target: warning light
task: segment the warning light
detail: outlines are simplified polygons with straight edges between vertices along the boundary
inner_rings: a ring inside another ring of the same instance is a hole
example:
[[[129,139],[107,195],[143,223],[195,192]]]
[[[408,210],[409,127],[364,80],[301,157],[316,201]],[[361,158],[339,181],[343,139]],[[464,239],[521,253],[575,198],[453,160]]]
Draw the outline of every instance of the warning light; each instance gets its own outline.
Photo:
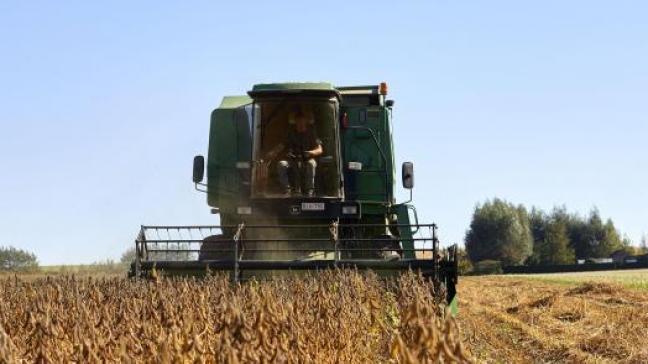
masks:
[[[345,111],[345,113],[343,113],[341,119],[341,123],[343,128],[347,128],[349,126],[349,122],[348,115]]]
[[[388,89],[387,83],[385,82],[381,82],[379,88],[379,94],[383,95],[387,95]]]

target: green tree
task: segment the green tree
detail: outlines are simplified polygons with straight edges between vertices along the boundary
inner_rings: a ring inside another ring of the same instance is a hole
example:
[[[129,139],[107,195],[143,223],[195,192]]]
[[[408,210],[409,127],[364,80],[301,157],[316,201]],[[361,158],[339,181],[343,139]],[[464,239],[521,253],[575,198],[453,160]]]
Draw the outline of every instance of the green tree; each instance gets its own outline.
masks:
[[[610,218],[604,223],[598,210],[595,208],[590,211],[589,216],[585,219],[578,215],[567,215],[567,227],[571,245],[578,259],[609,257],[612,252],[624,248],[624,242],[614,224]]]
[[[26,271],[38,269],[38,262],[35,254],[27,251],[10,246],[6,247],[0,247],[0,270],[11,271]]]
[[[532,237],[533,241],[533,250],[532,254],[528,259],[526,263],[530,265],[535,265],[542,264],[540,263],[545,237],[546,214],[541,210],[535,207],[533,207],[529,216],[529,224]]]
[[[625,234],[624,233],[621,239],[621,249],[629,255],[633,256],[640,255],[642,254],[641,249],[639,246],[635,246],[630,238]]]
[[[570,245],[570,241],[567,231],[567,224],[563,221],[557,220],[552,218],[546,225],[546,233],[544,241],[544,246],[543,253],[541,256],[541,264],[571,264],[575,263],[575,254],[573,249]]]
[[[530,215],[530,224],[533,237],[533,255],[528,259],[528,264],[570,264],[575,262],[575,255],[574,250],[570,245],[570,240],[568,232],[568,226],[570,219],[564,207],[559,208],[555,208],[550,216],[538,209],[534,208]]]
[[[505,265],[515,265],[522,264],[532,253],[532,238],[529,226],[529,218],[525,208],[521,205],[517,207],[510,203],[496,198],[492,201],[487,201],[482,205],[477,205],[473,214],[471,225],[466,234],[465,241],[466,249],[470,258],[474,262],[485,260],[493,260],[500,261]]]
[[[577,259],[585,259],[591,256],[591,243],[590,230],[586,221],[580,216],[576,214],[571,215],[567,215],[567,228],[571,247],[574,249]]]
[[[590,239],[590,249],[588,257],[599,258],[609,257],[610,254],[623,247],[620,235],[616,229],[611,219],[608,219],[604,224],[597,209],[593,209],[590,214],[587,225],[588,229],[588,236]]]

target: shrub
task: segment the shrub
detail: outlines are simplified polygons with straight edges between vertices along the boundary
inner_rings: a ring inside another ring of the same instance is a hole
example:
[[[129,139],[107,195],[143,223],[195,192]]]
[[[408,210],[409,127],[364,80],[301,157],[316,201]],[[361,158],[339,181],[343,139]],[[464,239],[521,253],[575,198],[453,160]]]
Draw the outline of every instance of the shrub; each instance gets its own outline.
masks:
[[[477,262],[474,266],[473,272],[480,275],[491,274],[502,274],[502,266],[500,261],[492,260],[484,260]]]

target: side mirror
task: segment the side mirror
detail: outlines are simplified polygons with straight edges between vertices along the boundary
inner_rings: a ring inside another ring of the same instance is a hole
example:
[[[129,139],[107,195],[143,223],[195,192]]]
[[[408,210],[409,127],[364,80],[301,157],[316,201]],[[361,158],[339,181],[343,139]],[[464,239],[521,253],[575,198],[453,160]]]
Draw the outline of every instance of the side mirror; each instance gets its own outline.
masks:
[[[406,189],[410,189],[411,190],[414,186],[414,167],[412,162],[404,162],[402,165],[402,183],[404,188]]]
[[[193,182],[195,183],[201,183],[204,177],[205,163],[204,158],[202,155],[198,155],[194,157],[193,164]]]

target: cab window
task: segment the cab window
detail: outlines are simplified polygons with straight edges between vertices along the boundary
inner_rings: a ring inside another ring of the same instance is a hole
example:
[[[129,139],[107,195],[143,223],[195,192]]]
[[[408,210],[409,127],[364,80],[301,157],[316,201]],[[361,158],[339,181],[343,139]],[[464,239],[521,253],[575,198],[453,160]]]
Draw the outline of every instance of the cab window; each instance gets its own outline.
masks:
[[[341,197],[339,158],[339,144],[337,138],[337,100],[325,98],[316,99],[310,98],[298,98],[293,97],[258,99],[253,107],[254,131],[252,197],[257,198],[272,198],[293,197],[306,196],[311,188],[311,197]],[[315,151],[320,153],[316,156],[311,156],[308,151]],[[285,190],[290,186],[290,191]]]

